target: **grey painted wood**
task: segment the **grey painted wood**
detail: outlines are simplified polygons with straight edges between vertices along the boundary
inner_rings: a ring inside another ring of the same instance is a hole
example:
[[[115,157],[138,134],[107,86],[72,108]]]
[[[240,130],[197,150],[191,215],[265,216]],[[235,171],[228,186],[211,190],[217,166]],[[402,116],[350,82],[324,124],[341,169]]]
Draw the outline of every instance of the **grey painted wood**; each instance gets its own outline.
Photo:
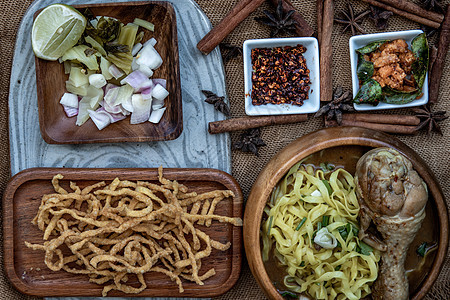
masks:
[[[183,131],[180,137],[173,141],[145,143],[123,143],[76,145],[47,145],[42,138],[39,130],[34,57],[30,40],[33,15],[37,10],[55,2],[50,0],[37,0],[28,9],[17,32],[17,39],[11,75],[9,99],[9,124],[11,171],[13,175],[25,169],[35,167],[90,167],[94,168],[151,167],[203,167],[219,169],[231,174],[230,138],[228,134],[210,135],[207,130],[208,121],[222,120],[225,118],[223,114],[214,110],[213,106],[205,103],[201,90],[205,89],[214,91],[219,95],[226,95],[224,67],[218,47],[206,57],[196,49],[196,43],[212,28],[209,20],[193,0],[171,0],[176,12],[178,35],[183,107]],[[63,1],[68,4],[82,4],[88,2],[81,0]],[[89,3],[102,3],[107,1],[89,0]]]
[[[183,131],[180,137],[173,141],[144,143],[122,143],[75,145],[50,145],[45,143],[41,136],[39,129],[34,58],[30,42],[32,22],[35,11],[55,2],[50,0],[37,0],[28,9],[18,30],[10,83],[9,110],[11,171],[13,175],[22,170],[33,167],[90,167],[94,168],[105,167],[159,167],[205,167],[218,169],[231,173],[230,139],[228,134],[210,135],[207,131],[207,122],[226,118],[223,114],[214,110],[213,106],[204,102],[204,97],[201,92],[202,89],[212,90],[219,95],[226,95],[224,68],[218,47],[206,57],[195,48],[197,43],[212,27],[207,17],[193,0],[171,0],[176,12],[178,32],[183,109]],[[80,4],[87,2],[83,0],[69,0],[66,4]],[[90,0],[89,3],[101,3],[107,1]]]

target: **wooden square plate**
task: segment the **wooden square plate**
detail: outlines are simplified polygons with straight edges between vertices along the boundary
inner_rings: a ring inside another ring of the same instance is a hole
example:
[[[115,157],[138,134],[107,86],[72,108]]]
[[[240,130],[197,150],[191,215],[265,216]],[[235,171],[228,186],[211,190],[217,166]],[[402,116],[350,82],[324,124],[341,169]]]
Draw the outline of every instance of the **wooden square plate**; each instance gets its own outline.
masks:
[[[139,180],[157,183],[158,179],[157,169],[91,169],[35,168],[20,172],[11,179],[5,192],[3,200],[4,261],[7,276],[17,290],[25,294],[42,297],[53,296],[101,296],[103,286],[91,283],[87,275],[67,273],[63,271],[53,272],[44,263],[45,252],[31,250],[25,246],[24,241],[42,244],[42,232],[31,222],[38,210],[42,195],[55,192],[50,181],[55,174],[62,174],[65,178],[60,182],[63,187],[68,188],[70,180],[76,182],[81,188],[99,181],[109,182],[118,177],[122,180]],[[242,244],[242,228],[225,223],[214,221],[210,227],[198,226],[213,239],[223,243],[230,241],[232,246],[224,252],[213,249],[210,256],[202,259],[201,275],[213,266],[216,272],[214,276],[205,280],[203,286],[182,279],[184,292],[179,293],[177,284],[164,274],[152,272],[144,275],[148,287],[139,294],[126,294],[116,291],[109,292],[107,296],[159,297],[163,296],[182,297],[213,297],[224,293],[234,285],[239,277],[241,266]],[[220,189],[228,189],[234,192],[235,196],[233,200],[229,199],[219,202],[215,210],[215,214],[232,217],[242,217],[243,203],[242,193],[238,184],[229,174],[215,169],[164,169],[164,177],[178,182],[199,193]]]
[[[81,126],[75,125],[76,117],[68,118],[59,102],[60,98],[66,92],[65,85],[68,75],[64,74],[63,64],[53,61],[48,61],[36,58],[36,80],[40,128],[43,139],[50,144],[72,144],[114,142],[140,142],[170,140],[177,138],[183,130],[181,90],[176,18],[173,6],[167,2],[148,2],[139,2],[96,4],[79,5],[74,7],[81,9],[89,7],[95,16],[107,16],[116,18],[125,24],[132,22],[136,18],[147,20],[155,25],[155,32],[145,31],[143,42],[153,37],[158,41],[155,47],[163,59],[163,65],[155,71],[153,78],[162,78],[167,80],[167,89],[170,94],[165,100],[166,112],[158,125],[148,122],[131,125],[129,117],[116,123],[111,124],[104,129],[99,131],[91,119]]]

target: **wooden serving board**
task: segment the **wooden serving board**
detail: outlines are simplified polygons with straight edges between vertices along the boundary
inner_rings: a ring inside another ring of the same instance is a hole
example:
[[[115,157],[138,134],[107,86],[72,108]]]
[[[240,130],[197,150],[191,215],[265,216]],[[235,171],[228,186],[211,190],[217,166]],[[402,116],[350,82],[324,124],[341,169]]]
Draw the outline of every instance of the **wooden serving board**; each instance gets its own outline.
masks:
[[[136,17],[150,22],[155,25],[155,31],[140,29],[144,33],[143,42],[153,37],[157,40],[156,49],[161,56],[164,63],[156,70],[152,78],[162,78],[167,80],[167,88],[169,95],[165,100],[166,110],[161,121],[157,124],[146,122],[138,124],[130,124],[130,117],[115,123],[111,124],[102,130],[98,129],[91,119],[81,126],[76,125],[76,117],[67,117],[59,100],[66,91],[65,83],[68,78],[64,73],[63,65],[57,61],[49,61],[35,57],[36,73],[36,81],[40,128],[43,139],[50,144],[70,144],[112,142],[134,142],[172,140],[176,138],[181,134],[183,127],[181,87],[176,19],[174,7],[168,2],[152,2],[130,2],[76,5],[74,7],[82,11],[88,7],[95,16],[106,16],[116,18],[124,24],[132,23]],[[41,10],[39,10],[33,15],[37,16]]]
[[[48,269],[44,263],[44,252],[31,250],[25,246],[24,241],[42,244],[42,232],[31,222],[36,214],[41,201],[42,195],[55,192],[50,181],[55,174],[61,174],[65,176],[60,185],[68,187],[68,181],[75,181],[81,187],[89,185],[95,182],[104,180],[108,183],[117,177],[122,180],[139,180],[157,182],[157,169],[76,169],[54,168],[35,168],[20,172],[11,179],[5,191],[3,201],[4,263],[7,276],[17,290],[28,295],[39,296],[101,296],[103,286],[89,283],[87,275],[70,274],[63,271],[54,272]],[[173,282],[166,276],[159,273],[145,273],[147,288],[139,294],[131,295],[116,291],[109,292],[108,296],[123,296],[156,297],[160,296],[183,297],[211,297],[219,295],[230,289],[238,279],[241,267],[242,245],[242,228],[215,221],[210,227],[199,226],[212,238],[220,242],[231,241],[232,246],[226,251],[213,250],[210,256],[202,260],[201,274],[211,267],[215,267],[216,275],[206,280],[204,285],[200,286],[183,280],[184,293],[179,294],[177,284]],[[221,201],[215,210],[216,214],[233,217],[242,217],[243,207],[243,197],[238,183],[227,173],[212,169],[189,169],[164,169],[164,177],[186,185],[192,191],[203,192],[219,189],[230,189],[236,195],[234,199]]]

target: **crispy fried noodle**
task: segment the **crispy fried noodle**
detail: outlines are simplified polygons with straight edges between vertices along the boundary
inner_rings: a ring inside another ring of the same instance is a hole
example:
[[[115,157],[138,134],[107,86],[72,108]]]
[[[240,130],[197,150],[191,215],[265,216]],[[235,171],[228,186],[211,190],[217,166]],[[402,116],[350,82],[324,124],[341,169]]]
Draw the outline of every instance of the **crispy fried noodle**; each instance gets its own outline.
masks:
[[[33,221],[43,232],[44,245],[25,242],[26,246],[35,250],[45,250],[45,263],[52,271],[64,271],[77,274],[87,274],[91,282],[104,285],[102,295],[106,296],[109,291],[118,290],[127,293],[139,293],[147,287],[143,274],[150,271],[163,273],[178,284],[179,292],[183,292],[182,278],[202,286],[204,281],[215,274],[215,269],[201,270],[202,259],[209,256],[214,249],[225,251],[231,246],[230,242],[225,244],[214,240],[194,224],[199,223],[209,227],[213,220],[241,226],[243,220],[214,214],[214,210],[219,201],[235,196],[231,190],[217,190],[199,194],[189,191],[185,185],[163,178],[161,166],[159,172],[159,183],[122,181],[117,178],[108,185],[102,181],[82,189],[73,182],[69,183],[72,191],[65,190],[58,182],[64,177],[59,174],[53,177],[52,183],[56,193],[44,195],[37,214]],[[132,284],[126,282],[139,282],[140,287]]]
[[[287,274],[284,278],[284,285],[290,290],[297,293],[306,293],[316,299],[361,299],[371,292],[370,285],[377,277],[380,254],[376,251],[364,251],[362,243],[357,237],[358,226],[357,218],[360,207],[357,200],[353,178],[350,173],[342,169],[338,169],[331,173],[325,174],[322,170],[314,171],[311,165],[306,167],[300,163],[295,165],[273,191],[271,198],[265,209],[267,217],[262,226],[263,260],[267,261],[273,252],[276,263],[286,270]],[[328,230],[330,245],[318,246],[316,236],[323,227]]]

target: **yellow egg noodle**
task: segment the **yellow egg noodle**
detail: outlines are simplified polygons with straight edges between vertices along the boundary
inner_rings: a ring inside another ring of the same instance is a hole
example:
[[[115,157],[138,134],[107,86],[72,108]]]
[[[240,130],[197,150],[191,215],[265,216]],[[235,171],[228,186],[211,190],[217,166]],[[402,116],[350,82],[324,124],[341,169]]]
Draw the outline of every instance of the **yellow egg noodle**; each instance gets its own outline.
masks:
[[[364,253],[361,249],[365,245],[357,239],[357,217],[360,209],[355,192],[353,176],[343,169],[337,169],[333,172],[324,173],[321,169],[314,172],[312,165],[303,166],[299,163],[293,166],[281,182],[277,185],[265,210],[268,219],[263,223],[262,232],[263,249],[262,253],[264,262],[268,260],[272,249],[278,263],[285,267],[288,274],[284,278],[284,283],[289,290],[298,293],[306,293],[317,299],[359,299],[371,293],[369,284],[376,280],[378,272],[378,262],[381,256],[377,250]],[[316,248],[314,236],[323,223],[326,228],[338,242],[338,246],[332,249]]]

